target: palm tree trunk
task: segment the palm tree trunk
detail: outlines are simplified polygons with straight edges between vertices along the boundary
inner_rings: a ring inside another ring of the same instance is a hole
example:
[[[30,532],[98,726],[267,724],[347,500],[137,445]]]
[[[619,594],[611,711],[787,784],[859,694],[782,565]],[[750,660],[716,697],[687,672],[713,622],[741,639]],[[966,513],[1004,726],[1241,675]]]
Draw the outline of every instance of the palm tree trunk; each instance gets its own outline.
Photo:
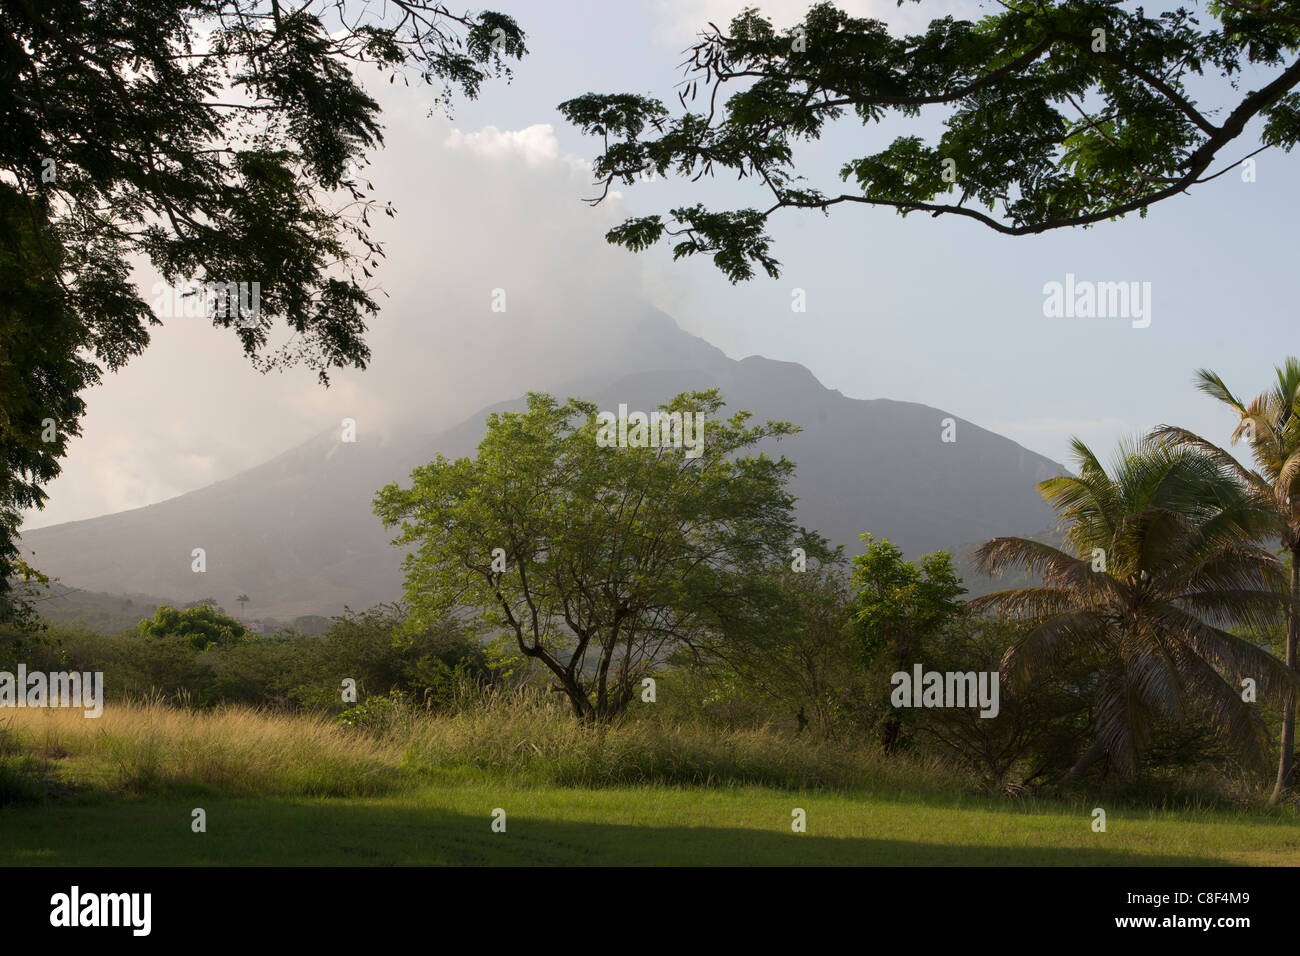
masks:
[[[1087,768],[1105,751],[1100,739],[1096,739],[1061,781],[1061,787],[1067,787],[1080,777]]]
[[[1293,764],[1296,699],[1294,693],[1288,692],[1285,697],[1278,772],[1275,788],[1270,798],[1270,805],[1278,804],[1287,787]],[[1300,635],[1300,616],[1293,605],[1300,600],[1300,546],[1293,546],[1291,550],[1291,584],[1290,591],[1293,604],[1288,610],[1288,624],[1285,662],[1289,671],[1295,672],[1298,639]]]

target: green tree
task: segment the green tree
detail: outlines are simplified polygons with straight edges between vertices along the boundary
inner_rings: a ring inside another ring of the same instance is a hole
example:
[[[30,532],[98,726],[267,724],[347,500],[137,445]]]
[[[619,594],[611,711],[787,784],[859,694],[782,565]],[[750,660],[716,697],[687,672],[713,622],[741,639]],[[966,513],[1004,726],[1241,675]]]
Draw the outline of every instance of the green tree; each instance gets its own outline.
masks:
[[[313,636],[323,635],[331,626],[331,619],[320,615],[303,615],[293,619],[290,625],[291,630],[304,635]]]
[[[1096,662],[1085,654],[1060,660],[1050,674],[1040,674],[1032,685],[1019,688],[999,685],[999,707],[996,718],[985,718],[975,707],[937,707],[909,711],[918,745],[947,764],[965,767],[977,774],[989,791],[1020,793],[1031,787],[1058,781],[1075,763],[1080,752],[1090,742],[1093,728],[1091,700],[1095,682]],[[1021,634],[1016,623],[974,613],[962,615],[928,641],[924,657],[926,670],[941,672],[997,672],[1004,653]]]
[[[603,447],[596,405],[572,399],[562,405],[546,394],[529,393],[526,412],[491,414],[476,458],[451,461],[441,458],[414,470],[410,488],[390,484],[376,495],[375,510],[388,528],[401,528],[393,544],[416,546],[406,559],[406,593],[416,627],[459,607],[478,609],[511,635],[522,654],[543,664],[581,719],[603,721],[623,713],[645,677],[676,647],[702,646],[760,629],[762,613],[780,602],[768,572],[801,541],[792,517],[794,499],[784,488],[795,467],[784,458],[742,454],[761,441],[795,432],[788,422],[747,427],[748,412],[715,419],[723,402],[716,389],[682,394],[660,408],[664,415],[705,415],[701,447]]]
[[[1021,235],[1090,224],[1140,211],[1220,175],[1269,145],[1290,149],[1300,137],[1300,3],[1295,0],[1211,0],[1202,16],[1180,7],[1155,17],[1112,0],[1006,0],[977,22],[936,17],[923,34],[895,37],[881,20],[853,18],[828,3],[818,3],[795,28],[779,31],[754,8],[740,13],[726,32],[711,24],[687,55],[678,117],[656,99],[634,94],[587,94],[560,104],[559,110],[586,133],[604,137],[604,150],[593,163],[602,201],[619,181],[629,185],[647,168],[696,180],[723,171],[752,179],[765,196],[763,207],[716,212],[698,204],[627,220],[610,231],[607,239],[637,252],[669,236],[675,257],[707,253],[733,282],[752,277],[756,265],[777,276],[766,223],[776,211],[858,204],[972,219],[1007,235]],[[802,181],[795,150],[850,113],[864,128],[928,111],[941,117],[946,130],[932,143],[914,135],[899,136],[881,151],[843,159],[838,176],[856,189],[823,191]],[[1259,130],[1259,139],[1226,156],[1249,127]]]
[[[1110,475],[1083,441],[1072,442],[1079,473],[1041,481],[1038,487],[1066,525],[1068,551],[1016,536],[993,539],[975,552],[982,571],[992,574],[1016,566],[1041,577],[1042,585],[997,592],[972,600],[971,607],[996,609],[1024,625],[1023,633],[1002,658],[1003,681],[1015,689],[1046,675],[1062,660],[1096,656],[1096,725],[1093,741],[1064,779],[1072,783],[1102,754],[1123,771],[1135,772],[1159,716],[1181,721],[1192,701],[1206,709],[1227,741],[1256,759],[1267,752],[1268,732],[1253,705],[1242,700],[1242,678],[1253,678],[1264,693],[1281,692],[1295,684],[1290,671],[1268,651],[1226,630],[1233,625],[1257,626],[1274,619],[1288,606],[1284,576],[1274,556],[1253,543],[1270,518],[1215,455],[1154,440],[1122,444]]]
[[[1279,540],[1289,557],[1291,606],[1288,611],[1285,650],[1285,664],[1294,674],[1300,637],[1300,359],[1290,357],[1276,369],[1276,384],[1247,405],[1233,395],[1219,375],[1207,369],[1197,370],[1197,388],[1233,409],[1239,420],[1230,442],[1246,441],[1257,469],[1244,468],[1227,450],[1186,429],[1164,424],[1153,433],[1156,438],[1182,443],[1205,452],[1226,469],[1232,472],[1249,492],[1274,518],[1267,530],[1268,538]],[[1279,802],[1288,785],[1294,764],[1295,698],[1290,693],[1284,700],[1278,773],[1271,803]]]
[[[22,510],[43,505],[45,497],[41,486],[57,475],[70,433],[58,424],[79,419],[85,408],[80,392],[95,380],[97,367],[77,353],[85,339],[85,324],[64,300],[64,291],[54,276],[31,271],[27,266],[43,249],[51,255],[62,254],[57,237],[40,235],[30,222],[24,202],[0,181],[0,622],[20,622],[28,628],[36,625],[28,593],[8,594],[16,577],[31,580],[31,570],[20,557],[16,540]]]
[[[713,656],[691,663],[701,678],[711,678],[711,694],[731,692],[744,700],[764,718],[792,723],[800,734],[809,728],[821,737],[836,738],[845,734],[862,711],[864,673],[850,613],[852,595],[841,551],[825,552],[826,560],[811,559],[796,567],[793,562],[784,562],[773,578],[785,602],[777,606],[761,621],[762,631],[746,633],[743,639],[717,647]]]
[[[349,611],[334,619],[323,638],[311,642],[318,647],[311,664],[303,668],[337,705],[341,680],[347,676],[355,680],[362,698],[387,695],[394,691],[409,693],[434,704],[450,700],[453,680],[462,675],[486,682],[490,677],[486,657],[470,625],[453,615],[438,616],[419,627],[408,627],[408,610],[399,604],[381,604],[359,613]]]
[[[215,598],[211,597],[206,597],[188,602],[182,606],[182,610],[188,610],[205,606],[214,609],[219,613],[224,614],[224,608],[219,605]]]
[[[179,611],[167,605],[158,608],[153,618],[141,620],[138,630],[141,636],[148,637],[174,636],[184,638],[194,650],[204,650],[213,645],[224,646],[236,644],[248,638],[250,632],[239,621],[224,614],[207,603]]]
[[[353,170],[382,139],[378,104],[361,87],[351,68],[363,64],[440,87],[436,102],[447,103],[454,88],[473,98],[486,78],[509,74],[506,63],[525,54],[524,35],[512,18],[498,13],[456,15],[431,0],[399,0],[387,5],[314,0],[286,5],[279,0],[53,0],[0,5],[0,169],[0,401],[0,602],[13,600],[7,586],[16,552],[12,541],[22,510],[43,505],[42,486],[56,475],[69,437],[79,434],[83,390],[145,349],[158,318],[129,278],[132,261],[146,258],[169,284],[211,283],[223,293],[199,306],[215,325],[233,329],[250,360],[262,370],[301,360],[327,382],[330,369],[366,366],[365,324],[378,308],[369,282],[384,250],[371,236],[371,216],[393,212]],[[290,334],[283,345],[271,341],[277,322]],[[247,283],[245,299],[228,294],[237,283]]]
[[[854,558],[851,581],[857,589],[853,610],[858,625],[861,654],[875,675],[874,686],[878,700],[888,699],[888,676],[900,671],[910,672],[915,664],[921,664],[934,639],[967,613],[961,595],[967,592],[951,565],[951,555],[942,551],[923,557],[918,563],[905,560],[902,550],[890,542],[865,532],[861,537],[865,544],[863,553]],[[890,709],[880,722],[880,740],[887,751],[894,751],[905,743],[905,723],[916,716]]]

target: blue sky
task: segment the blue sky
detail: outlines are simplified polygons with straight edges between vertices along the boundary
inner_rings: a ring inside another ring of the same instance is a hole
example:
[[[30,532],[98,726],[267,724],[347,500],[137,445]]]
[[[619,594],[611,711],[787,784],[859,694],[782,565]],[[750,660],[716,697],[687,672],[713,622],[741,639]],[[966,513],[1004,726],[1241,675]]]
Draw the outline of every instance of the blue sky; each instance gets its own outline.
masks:
[[[683,325],[704,335],[734,356],[756,353],[804,363],[826,384],[854,397],[907,399],[943,407],[1062,461],[1072,432],[1108,450],[1121,434],[1172,420],[1225,439],[1232,426],[1215,403],[1190,389],[1194,368],[1212,366],[1242,393],[1266,388],[1274,362],[1300,348],[1294,334],[1300,277],[1295,266],[1296,159],[1275,149],[1258,156],[1253,184],[1232,172],[1188,195],[1153,208],[1148,217],[1034,237],[1005,238],[974,222],[914,216],[904,220],[887,210],[842,207],[826,219],[817,213],[784,212],[772,227],[784,275],[731,286],[704,260],[669,265],[665,250],[643,255],[660,260],[664,301]],[[591,159],[598,144],[565,124],[553,107],[562,100],[587,91],[653,93],[670,102],[693,7],[716,19],[729,4],[619,3],[617,16],[593,17],[588,3],[546,3],[546,16],[537,16],[538,3],[497,4],[527,26],[532,53],[511,87],[494,87],[478,102],[457,109],[459,123],[514,128],[544,121],[553,124],[561,149]],[[1143,330],[1117,319],[1045,319],[1042,285],[1072,272],[1081,279],[1151,281],[1152,324]],[[687,198],[721,207],[765,204],[762,192],[707,180],[690,188],[659,181],[622,190],[633,215],[662,211]],[[829,189],[840,160],[884,147],[892,135],[849,121],[804,155]],[[887,0],[853,8],[909,24],[949,11],[977,17],[988,5],[924,3],[900,12]],[[789,25],[803,4],[780,3],[769,8],[778,27]],[[807,289],[808,313],[790,313],[791,289]]]

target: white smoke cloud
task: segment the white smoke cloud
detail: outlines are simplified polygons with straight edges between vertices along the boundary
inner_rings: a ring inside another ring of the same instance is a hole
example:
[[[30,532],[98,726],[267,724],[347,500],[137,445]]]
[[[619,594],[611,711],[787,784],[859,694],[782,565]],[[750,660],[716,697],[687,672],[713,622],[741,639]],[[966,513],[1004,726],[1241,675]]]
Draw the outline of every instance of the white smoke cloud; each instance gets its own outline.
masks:
[[[545,168],[566,165],[576,172],[590,174],[592,165],[579,157],[568,155],[561,156],[554,128],[549,124],[536,124],[525,129],[502,131],[491,125],[478,132],[466,133],[459,129],[452,129],[444,141],[445,148],[454,151],[464,151],[483,159],[501,164],[522,162],[530,167]]]
[[[245,361],[234,335],[199,318],[168,319],[145,354],[90,393],[82,437],[73,441],[61,476],[51,484],[47,510],[28,515],[27,528],[139,507],[192,490],[257,464],[351,417],[362,437],[377,438],[410,426],[431,435],[492,403],[583,374],[606,342],[642,315],[643,263],[604,241],[604,232],[623,217],[617,196],[595,210],[581,201],[592,193],[590,165],[562,152],[551,125],[539,124],[516,130],[464,130],[428,111],[427,90],[382,84],[374,90],[384,109],[386,143],[361,174],[375,185],[375,196],[396,203],[397,217],[371,217],[388,253],[377,273],[381,311],[365,337],[374,355],[368,370],[335,372],[331,388],[322,388],[306,367],[261,376]],[[146,267],[136,276],[147,297],[156,278]],[[504,297],[506,312],[492,312],[493,296]]]

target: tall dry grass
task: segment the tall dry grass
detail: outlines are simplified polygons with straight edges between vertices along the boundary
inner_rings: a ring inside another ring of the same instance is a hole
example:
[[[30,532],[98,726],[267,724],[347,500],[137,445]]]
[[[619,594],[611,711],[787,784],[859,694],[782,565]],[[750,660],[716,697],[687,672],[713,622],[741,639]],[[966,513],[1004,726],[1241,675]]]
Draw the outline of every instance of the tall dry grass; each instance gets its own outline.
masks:
[[[781,788],[871,789],[875,791],[949,793],[970,792],[970,782],[935,763],[885,757],[872,747],[827,743],[769,728],[730,730],[688,721],[660,720],[648,712],[602,728],[580,724],[562,702],[538,693],[465,692],[450,713],[437,713],[400,703],[386,712],[383,720],[365,729],[348,728],[325,716],[267,711],[235,706],[199,711],[157,700],[106,704],[102,718],[86,719],[79,710],[29,709],[0,710],[0,790],[8,788],[11,800],[21,798],[33,772],[80,786],[131,793],[215,793],[233,795],[363,796],[395,791],[435,777],[500,774],[525,784],[594,787],[653,784],[681,786],[764,785]]]
[[[155,699],[136,703],[108,704],[100,718],[87,720],[78,709],[8,709],[0,712],[0,752],[22,753],[73,769],[70,782],[135,793],[206,792],[237,795],[357,796],[392,790],[401,776],[399,748],[347,731],[328,718],[302,714],[273,713],[239,706],[198,712]]]
[[[412,710],[396,713],[387,734],[404,745],[408,767],[467,767],[502,772],[530,782],[579,787],[661,784],[690,786],[759,785],[794,789],[813,788],[906,790],[953,793],[970,791],[970,784],[935,762],[886,757],[874,746],[837,744],[770,728],[724,729],[696,721],[661,719],[646,711],[603,728],[578,723],[567,704],[556,697],[527,690],[466,695],[451,714],[434,718]]]

